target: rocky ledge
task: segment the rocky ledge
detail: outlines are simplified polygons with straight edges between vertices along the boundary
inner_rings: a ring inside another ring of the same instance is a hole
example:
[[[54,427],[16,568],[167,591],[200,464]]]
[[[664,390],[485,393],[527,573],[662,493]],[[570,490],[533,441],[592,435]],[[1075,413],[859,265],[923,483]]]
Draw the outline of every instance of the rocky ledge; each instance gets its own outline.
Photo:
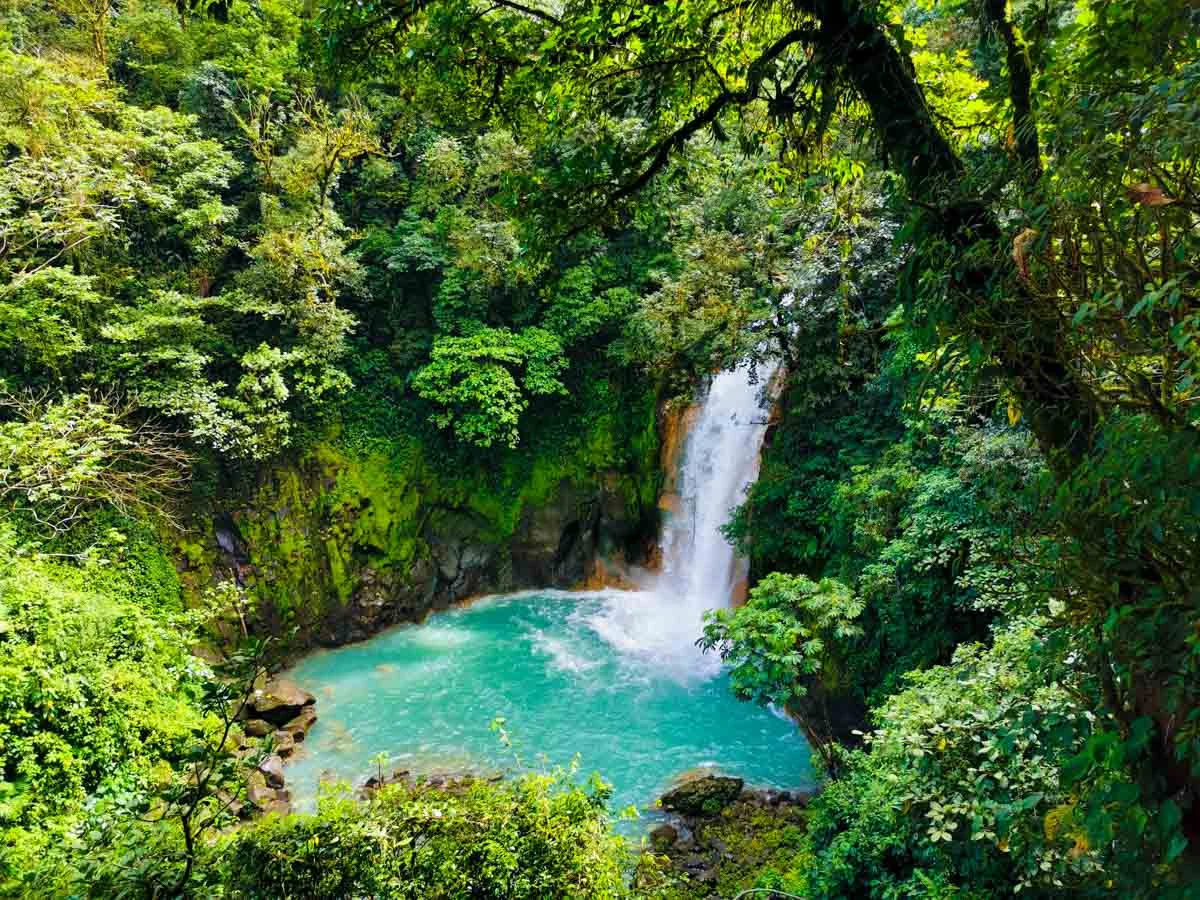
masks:
[[[807,794],[787,791],[745,788],[742,779],[711,775],[688,779],[662,796],[659,802],[665,819],[651,831],[637,870],[638,885],[665,897],[710,898],[728,897],[753,886],[756,878],[766,868],[785,870],[792,864],[806,825]]]
[[[465,789],[478,782],[485,781],[494,783],[502,781],[504,777],[503,773],[494,772],[490,773],[446,771],[435,771],[416,773],[405,769],[401,769],[385,775],[381,778],[377,775],[370,776],[359,789],[358,794],[359,799],[366,800],[384,787],[396,784],[403,784],[411,788],[429,788],[452,792]]]
[[[304,740],[317,718],[314,696],[286,679],[273,679],[252,694],[242,712],[242,732],[246,736],[241,751],[247,755],[260,754],[265,747],[268,752],[247,780],[247,805],[241,809],[245,817],[275,812],[283,815],[290,811],[290,795],[285,782],[283,764]]]

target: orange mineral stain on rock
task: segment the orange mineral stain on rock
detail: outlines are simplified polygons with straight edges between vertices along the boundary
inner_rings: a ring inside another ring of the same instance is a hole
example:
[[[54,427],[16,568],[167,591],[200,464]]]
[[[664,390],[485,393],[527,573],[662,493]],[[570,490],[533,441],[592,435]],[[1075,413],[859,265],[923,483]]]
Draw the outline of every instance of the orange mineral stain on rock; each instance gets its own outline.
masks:
[[[702,408],[700,404],[694,403],[689,404],[673,401],[664,405],[659,414],[660,449],[660,463],[663,479],[657,506],[660,511],[669,516],[682,512],[682,497],[679,492],[679,479],[682,466],[684,449],[688,435],[694,426]],[[657,546],[648,555],[644,566],[649,572],[661,571],[662,557],[661,546]]]
[[[598,559],[594,560],[586,576],[576,589],[581,590],[601,590],[607,588],[614,588],[622,590],[638,590],[638,585],[631,576],[623,559]]]
[[[739,578],[734,584],[730,599],[730,606],[733,608],[739,608],[747,603],[749,587],[749,579],[748,574]]]

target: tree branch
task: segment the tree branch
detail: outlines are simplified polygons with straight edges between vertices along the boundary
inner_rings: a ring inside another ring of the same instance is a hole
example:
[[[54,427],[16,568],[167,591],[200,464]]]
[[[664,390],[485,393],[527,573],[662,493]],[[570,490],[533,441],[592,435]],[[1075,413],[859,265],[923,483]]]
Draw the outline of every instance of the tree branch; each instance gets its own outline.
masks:
[[[563,21],[546,11],[507,0],[492,0],[495,4],[540,20],[553,25],[561,26]]]
[[[1006,50],[1010,100],[1013,110],[1014,145],[1023,180],[1027,187],[1036,183],[1041,175],[1040,153],[1037,124],[1032,107],[1033,72],[1028,50],[1018,28],[1012,23],[1008,0],[984,0],[983,7],[988,23],[1002,39]]]
[[[602,202],[602,210],[640,191],[666,166],[672,155],[683,147],[691,137],[707,126],[711,125],[728,106],[747,103],[756,96],[769,66],[790,47],[799,42],[816,39],[816,32],[806,28],[795,28],[783,35],[763,51],[748,67],[746,86],[738,91],[724,90],[711,100],[703,110],[668,135],[658,141],[638,156],[634,164],[649,162],[638,175],[621,185]],[[571,233],[576,233],[587,225],[580,225]]]

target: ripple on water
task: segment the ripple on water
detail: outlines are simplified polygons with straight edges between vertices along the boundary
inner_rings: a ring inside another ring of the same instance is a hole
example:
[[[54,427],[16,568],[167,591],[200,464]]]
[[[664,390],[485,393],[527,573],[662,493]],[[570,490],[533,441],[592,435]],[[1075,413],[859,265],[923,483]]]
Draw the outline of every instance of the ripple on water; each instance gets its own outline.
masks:
[[[576,675],[597,669],[603,664],[602,660],[588,657],[577,642],[568,637],[556,635],[539,628],[533,628],[529,633],[530,644],[535,652],[549,658],[549,665],[557,671]]]

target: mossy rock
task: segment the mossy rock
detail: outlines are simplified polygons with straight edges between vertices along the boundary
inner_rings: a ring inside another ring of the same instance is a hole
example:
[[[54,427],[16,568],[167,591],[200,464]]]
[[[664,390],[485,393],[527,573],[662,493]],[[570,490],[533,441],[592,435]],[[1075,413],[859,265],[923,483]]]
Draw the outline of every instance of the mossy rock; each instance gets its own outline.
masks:
[[[727,806],[739,797],[744,787],[744,779],[725,776],[704,776],[689,780],[664,794],[660,801],[662,808],[688,816],[716,816]]]

